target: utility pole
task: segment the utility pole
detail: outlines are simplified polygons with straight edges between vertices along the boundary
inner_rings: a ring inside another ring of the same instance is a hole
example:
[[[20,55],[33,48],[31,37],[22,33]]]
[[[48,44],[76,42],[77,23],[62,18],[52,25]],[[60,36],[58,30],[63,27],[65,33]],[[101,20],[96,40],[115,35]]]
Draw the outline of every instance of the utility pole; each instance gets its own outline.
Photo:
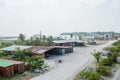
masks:
[[[40,43],[41,41],[41,29],[40,31]]]

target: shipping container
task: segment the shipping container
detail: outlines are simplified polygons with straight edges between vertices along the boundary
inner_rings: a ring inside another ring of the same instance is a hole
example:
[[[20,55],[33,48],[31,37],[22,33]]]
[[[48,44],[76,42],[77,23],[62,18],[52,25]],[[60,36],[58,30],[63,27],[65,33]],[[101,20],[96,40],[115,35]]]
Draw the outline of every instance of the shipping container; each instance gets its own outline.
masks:
[[[0,59],[0,61],[3,61],[8,62],[14,65],[11,67],[11,74],[13,75],[18,73],[22,73],[25,72],[25,63],[24,62],[16,61],[8,60]],[[13,74],[13,72],[14,72],[14,73]]]
[[[71,47],[70,50],[71,53],[73,53],[73,47]]]
[[[69,47],[68,49],[68,53],[71,53],[71,49]]]
[[[62,49],[62,55],[66,54],[65,53],[65,49]]]
[[[13,62],[14,66],[14,73],[16,74],[25,72],[25,63],[21,62]]]
[[[10,72],[11,76],[14,76],[15,72],[14,74],[14,65],[10,67]]]
[[[62,48],[55,48],[49,51],[46,52],[50,55],[64,55],[65,54],[65,50]]]
[[[2,62],[4,61],[0,62],[0,75],[4,77],[10,77],[14,75],[14,68],[13,64],[8,62]]]

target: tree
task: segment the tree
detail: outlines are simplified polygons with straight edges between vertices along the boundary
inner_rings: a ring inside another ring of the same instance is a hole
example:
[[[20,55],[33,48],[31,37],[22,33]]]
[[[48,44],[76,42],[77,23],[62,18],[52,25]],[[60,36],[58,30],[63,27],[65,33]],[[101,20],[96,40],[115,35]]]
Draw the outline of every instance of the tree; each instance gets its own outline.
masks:
[[[38,56],[31,56],[33,57],[28,57],[26,61],[27,61],[27,64],[30,70],[32,71],[37,68],[41,69],[43,67],[44,63],[44,59],[42,57]]]
[[[95,57],[98,63],[99,63],[100,55],[101,57],[102,52],[94,52],[93,56]]]
[[[107,66],[112,66],[113,62],[113,58],[111,57],[107,57],[109,58],[103,59],[100,61],[100,65]]]
[[[111,56],[111,57],[113,61],[113,62],[117,62],[117,58],[119,55],[119,53],[113,53]]]
[[[109,76],[111,73],[111,68],[106,66],[99,65],[99,66],[96,70],[99,74],[105,76]]]
[[[99,80],[100,78],[99,74],[96,72],[84,72],[84,71],[80,73],[72,80]]]
[[[80,34],[78,36],[80,41],[82,38]]]
[[[100,78],[99,74],[96,72],[92,72],[94,73],[91,73],[88,79],[89,80],[99,80]]]
[[[31,57],[32,55],[31,51],[27,50],[22,50],[16,49],[18,50],[14,51],[12,59],[13,58],[15,60],[25,61],[27,57]]]
[[[24,34],[19,34],[19,38],[23,43],[25,41],[25,37]]]
[[[52,40],[53,42],[53,38],[54,37],[50,36],[47,38],[48,46],[51,46],[53,44]]]
[[[33,37],[30,37],[30,41],[34,40],[33,39]]]
[[[8,47],[9,46],[13,45],[13,43],[5,42],[1,42],[0,48]]]
[[[120,39],[120,35],[119,33],[119,37]]]
[[[107,33],[106,36],[105,36],[108,41],[109,36]]]
[[[73,34],[71,32],[70,36],[71,40],[73,38]]]
[[[44,34],[43,36],[43,40],[46,40],[46,36]]]
[[[2,51],[0,51],[0,57],[4,55],[4,52]]]
[[[62,38],[58,37],[57,36],[57,40],[60,40]]]

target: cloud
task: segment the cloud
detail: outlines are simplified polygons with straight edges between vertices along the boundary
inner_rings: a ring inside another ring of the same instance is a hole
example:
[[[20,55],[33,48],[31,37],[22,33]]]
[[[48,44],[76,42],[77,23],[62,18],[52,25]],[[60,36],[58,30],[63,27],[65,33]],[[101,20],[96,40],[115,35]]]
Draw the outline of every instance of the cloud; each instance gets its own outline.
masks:
[[[12,7],[23,7],[31,4],[32,2],[32,0],[1,0],[1,1],[5,6]]]
[[[39,32],[39,28],[40,29],[47,34],[54,34],[64,32],[68,32],[77,30],[78,31],[89,31],[108,30],[114,30],[118,31],[118,29],[114,29],[116,25],[120,25],[120,4],[120,0],[0,0],[0,27],[3,29],[0,29],[0,34],[4,34],[4,33],[8,34],[9,32],[6,30],[9,26],[11,31],[15,33],[22,32],[26,34],[30,34],[32,33]]]

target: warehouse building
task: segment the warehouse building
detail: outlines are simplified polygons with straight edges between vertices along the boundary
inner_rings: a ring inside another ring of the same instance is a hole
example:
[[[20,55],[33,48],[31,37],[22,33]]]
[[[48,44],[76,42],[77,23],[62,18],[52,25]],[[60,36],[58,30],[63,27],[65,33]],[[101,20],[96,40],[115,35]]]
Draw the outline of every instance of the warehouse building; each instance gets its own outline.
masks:
[[[52,50],[53,49],[55,48],[52,46],[46,47],[48,46],[35,46],[28,49],[32,52],[32,55],[36,56],[36,55],[44,57],[44,58],[49,56],[48,52]]]
[[[9,46],[1,49],[0,50],[4,51],[9,54],[12,54],[14,51],[19,50],[23,50],[31,48],[33,46],[29,46],[17,45],[11,45],[13,46]]]
[[[51,55],[64,55],[66,53],[72,53],[73,51],[73,47],[67,46],[23,46],[19,45],[21,46],[17,45],[12,45],[14,46],[10,46],[5,48],[0,49],[0,50],[4,51],[9,54],[11,54],[18,49],[21,50],[30,50],[31,51],[33,56],[38,56],[36,55],[43,57],[43,58],[48,57]]]
[[[69,53],[73,52],[73,47],[57,46],[36,46],[29,48],[29,51],[30,49],[33,55],[37,55],[41,56],[45,58],[45,57],[49,57],[51,55],[64,55],[65,53]],[[68,50],[69,48],[69,52]]]

